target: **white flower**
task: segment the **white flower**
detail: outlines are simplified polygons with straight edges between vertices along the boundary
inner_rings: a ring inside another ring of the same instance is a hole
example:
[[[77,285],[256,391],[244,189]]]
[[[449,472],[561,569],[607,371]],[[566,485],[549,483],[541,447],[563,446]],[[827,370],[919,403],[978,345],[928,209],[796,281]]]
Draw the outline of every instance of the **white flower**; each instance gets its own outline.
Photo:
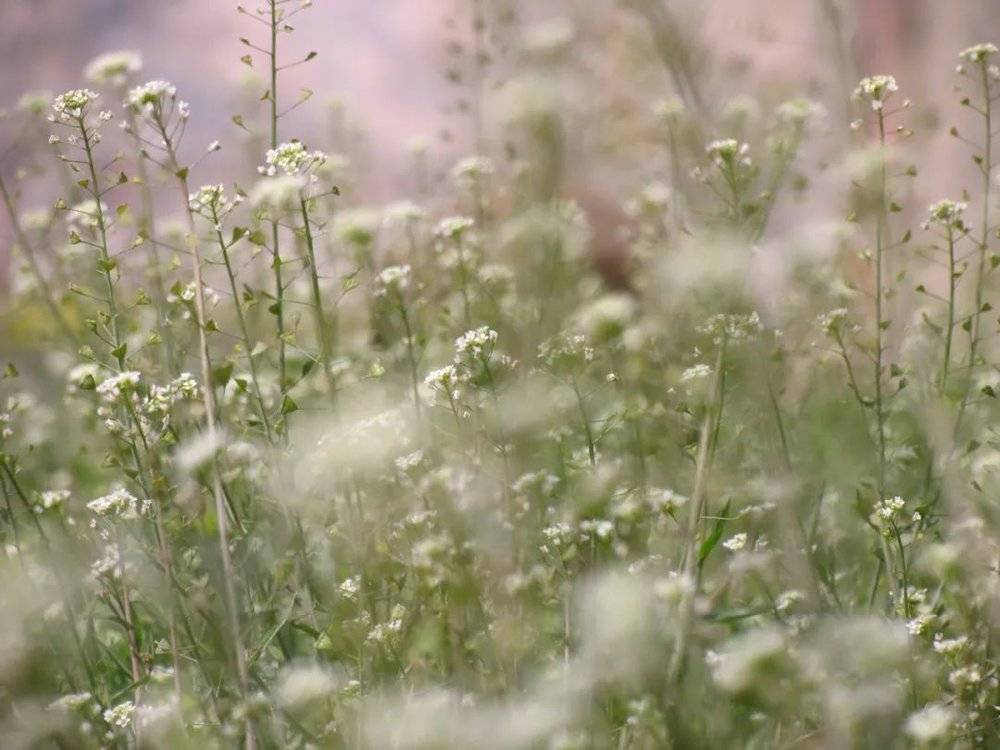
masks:
[[[883,107],[884,103],[898,88],[895,78],[889,75],[877,75],[862,79],[854,92],[854,98],[868,100],[873,110],[880,111]]]
[[[464,334],[455,340],[456,355],[460,355],[467,354],[477,358],[481,356],[496,343],[498,336],[497,332],[487,326],[483,326],[476,329],[468,331]]]
[[[162,109],[166,99],[176,99],[176,87],[168,82],[161,80],[153,80],[129,90],[127,103],[134,111],[150,115]]]
[[[965,49],[959,53],[959,57],[973,63],[980,63],[992,56],[1000,51],[997,46],[991,43],[980,43]]]
[[[734,535],[725,541],[723,542],[723,546],[730,551],[738,551],[744,549],[747,543],[748,537],[747,533],[740,532]]]
[[[131,722],[133,716],[135,712],[135,704],[131,701],[126,701],[104,711],[103,718],[107,723],[120,728],[127,728]]]
[[[905,724],[905,732],[918,743],[930,743],[945,739],[949,734],[955,719],[954,710],[941,704],[930,704],[919,711],[910,715]]]
[[[117,51],[103,54],[93,59],[87,66],[85,70],[85,77],[92,83],[99,85],[109,85],[117,87],[121,87],[142,70],[142,60],[138,52],[131,51]]]
[[[953,200],[945,199],[931,205],[928,210],[928,224],[936,224],[948,228],[954,228],[959,230],[964,229],[963,214],[967,207],[967,203]]]
[[[301,199],[301,191],[307,186],[304,177],[292,175],[286,175],[270,178],[261,179],[254,186],[250,192],[250,203],[256,207],[271,212],[279,212],[283,210],[296,207]]]
[[[279,677],[276,692],[276,698],[279,705],[286,710],[292,711],[308,707],[312,703],[334,695],[338,686],[338,680],[329,670],[315,664],[286,667]]]
[[[276,148],[267,151],[264,165],[257,168],[260,173],[270,176],[275,176],[279,170],[289,176],[307,173],[323,165],[327,161],[327,156],[324,152],[318,151],[309,152],[304,144],[296,140],[279,144]]]
[[[470,156],[459,161],[451,170],[451,176],[458,188],[472,189],[483,177],[494,174],[494,165],[488,158],[480,156]]]
[[[409,285],[411,269],[410,265],[397,265],[387,267],[380,272],[376,277],[375,292],[376,296],[383,296],[390,291],[401,292],[406,289]]]
[[[696,380],[700,380],[709,377],[712,372],[712,368],[706,364],[697,364],[684,370],[681,374],[680,381],[684,383]]]
[[[474,220],[468,217],[455,216],[443,219],[439,222],[434,232],[435,236],[441,239],[460,239],[465,232],[474,226]]]
[[[148,510],[148,501],[143,502],[123,488],[118,488],[107,495],[99,497],[87,504],[88,509],[98,516],[118,518],[124,520],[134,520],[139,518],[140,513]]]
[[[97,393],[102,396],[103,400],[107,403],[112,404],[119,402],[124,395],[134,392],[140,383],[141,377],[141,373],[134,371],[126,371],[105,379],[96,389]]]
[[[99,98],[99,94],[89,89],[77,89],[68,91],[56,97],[52,106],[55,116],[64,121],[70,121],[82,118],[89,103]]]
[[[966,636],[960,636],[948,639],[944,638],[941,633],[935,635],[933,644],[934,650],[938,653],[945,655],[953,655],[959,652],[966,646],[968,639]]]

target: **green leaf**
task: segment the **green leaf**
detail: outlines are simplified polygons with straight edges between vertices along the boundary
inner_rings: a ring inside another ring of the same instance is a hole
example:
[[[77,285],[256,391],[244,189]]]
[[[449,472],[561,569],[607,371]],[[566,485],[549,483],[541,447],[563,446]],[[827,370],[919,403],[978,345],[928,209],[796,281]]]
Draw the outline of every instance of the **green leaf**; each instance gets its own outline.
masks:
[[[19,376],[19,372],[16,366],[12,362],[8,362],[4,370],[4,378],[7,379],[17,378]]]
[[[717,545],[721,539],[727,519],[731,504],[731,500],[727,500],[726,504],[715,523],[711,532],[707,538],[700,544],[698,559],[698,564],[700,568]]]
[[[212,380],[213,386],[221,388],[225,386],[231,378],[234,367],[233,362],[227,362],[213,369],[212,374]]]
[[[283,399],[281,407],[281,414],[286,415],[298,410],[298,406],[290,396],[286,394]]]
[[[249,242],[255,245],[262,246],[266,244],[266,237],[263,231],[259,229],[252,231],[248,237]]]

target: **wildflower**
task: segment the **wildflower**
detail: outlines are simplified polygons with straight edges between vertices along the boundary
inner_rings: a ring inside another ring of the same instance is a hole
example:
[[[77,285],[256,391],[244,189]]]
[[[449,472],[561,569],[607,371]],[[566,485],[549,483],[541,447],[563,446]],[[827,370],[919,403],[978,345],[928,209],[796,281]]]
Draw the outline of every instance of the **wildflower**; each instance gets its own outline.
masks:
[[[16,106],[18,110],[29,113],[36,116],[41,116],[51,105],[53,97],[50,91],[28,91],[21,96]]]
[[[211,220],[219,220],[231,211],[244,200],[242,195],[238,194],[231,199],[227,198],[223,185],[202,185],[197,192],[189,195],[189,206],[191,210]]]
[[[357,247],[367,247],[373,242],[377,234],[380,222],[379,212],[373,209],[363,207],[339,213],[334,222],[333,232],[341,241]]]
[[[161,80],[154,80],[133,88],[129,91],[126,104],[136,112],[151,116],[158,112],[161,112],[166,100],[172,100],[176,98],[176,87],[168,82]]]
[[[949,656],[954,655],[964,649],[968,642],[967,636],[960,636],[953,638],[944,638],[942,634],[938,632],[935,636],[933,643],[934,650],[938,653]]]
[[[490,159],[480,156],[470,156],[459,161],[451,170],[451,178],[459,188],[470,189],[485,177],[494,174],[494,165]]]
[[[883,109],[884,103],[898,88],[895,78],[889,75],[877,75],[862,79],[854,92],[855,98],[868,100],[873,111],[879,111]]]
[[[474,226],[474,220],[468,217],[448,217],[440,221],[434,231],[435,236],[441,239],[459,239],[470,229]]]
[[[749,145],[745,143],[740,143],[734,139],[723,139],[710,142],[705,150],[714,164],[718,167],[731,169],[738,164],[745,166],[750,166]]]
[[[714,315],[696,329],[700,332],[709,334],[715,344],[721,344],[724,339],[730,342],[737,342],[751,339],[763,329],[757,312],[752,312],[748,314],[720,314]]]
[[[408,287],[410,279],[411,269],[410,265],[398,265],[386,267],[376,276],[375,283],[375,296],[384,296],[390,292],[400,293]]]
[[[704,364],[697,364],[686,369],[681,373],[680,380],[683,383],[704,379],[710,376],[712,372],[711,366]]]
[[[498,336],[497,332],[485,325],[476,329],[468,331],[455,340],[456,355],[470,355],[477,358],[484,356],[496,343]]]
[[[276,693],[277,702],[282,708],[292,711],[303,709],[315,702],[333,696],[338,686],[338,682],[333,673],[317,664],[291,666],[285,669],[279,677]]]
[[[86,505],[96,516],[113,517],[124,520],[134,520],[139,518],[140,512],[147,511],[148,501],[143,502],[123,488],[118,488],[107,495],[101,496]]]
[[[287,175],[259,180],[250,191],[249,199],[252,205],[265,211],[277,213],[298,206],[301,196],[301,192],[306,186],[306,181],[300,176]]]
[[[37,514],[41,514],[49,510],[55,510],[61,508],[70,497],[70,492],[67,490],[49,490],[41,493],[36,501],[33,505],[32,510]]]
[[[967,48],[958,53],[960,58],[976,64],[982,63],[1000,51],[997,46],[991,43],[980,43]]]
[[[884,534],[891,534],[896,519],[906,503],[901,497],[896,496],[891,498],[885,499],[876,504],[872,518],[873,523],[881,527]]]
[[[116,87],[124,86],[130,79],[142,71],[142,60],[139,54],[133,51],[116,51],[102,54],[91,61],[85,69],[85,77],[92,83],[98,85],[108,85]]]
[[[663,121],[668,122],[674,122],[686,113],[686,109],[682,101],[677,96],[673,96],[659,100],[653,105],[652,109],[654,116]]]
[[[76,89],[64,93],[56,97],[52,105],[54,115],[51,119],[57,119],[67,122],[82,119],[90,102],[99,98],[99,94],[89,89]]]
[[[133,716],[135,712],[135,704],[131,701],[126,701],[104,711],[103,716],[104,720],[109,724],[121,728],[127,728],[131,722]]]
[[[124,395],[134,392],[141,382],[141,373],[134,371],[125,371],[112,376],[106,379],[95,389],[105,402],[111,404],[118,403]]]
[[[955,719],[954,710],[941,704],[930,704],[919,711],[910,715],[905,724],[905,731],[915,741],[922,744],[928,744],[947,739]]]
[[[744,549],[747,543],[748,537],[747,533],[742,532],[734,535],[723,542],[723,546],[730,551],[738,551]]]
[[[426,212],[418,205],[410,201],[401,201],[391,204],[386,207],[383,213],[383,223],[388,226],[397,225],[410,225],[426,218]]]
[[[296,140],[279,144],[276,148],[267,151],[264,165],[257,168],[259,173],[269,176],[275,176],[279,170],[288,176],[303,175],[317,168],[326,162],[328,156],[320,151],[309,152],[304,144]]]
[[[965,228],[963,220],[963,214],[967,207],[965,202],[956,201],[945,199],[931,205],[928,210],[928,220],[924,225],[925,229],[932,224],[936,224],[946,228],[961,230]]]
[[[847,308],[836,308],[820,315],[817,320],[819,327],[826,334],[834,337],[839,334],[848,316],[848,312]]]
[[[784,122],[792,124],[803,124],[814,118],[822,117],[825,112],[824,108],[819,104],[807,98],[797,98],[783,103],[777,108],[776,113],[778,119]]]

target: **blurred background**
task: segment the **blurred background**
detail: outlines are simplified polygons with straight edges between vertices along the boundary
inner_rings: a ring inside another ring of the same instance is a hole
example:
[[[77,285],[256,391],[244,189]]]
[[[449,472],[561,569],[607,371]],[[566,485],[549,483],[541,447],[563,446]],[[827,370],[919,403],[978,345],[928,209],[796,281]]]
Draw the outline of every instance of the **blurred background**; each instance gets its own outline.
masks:
[[[908,123],[920,144],[920,169],[941,175],[932,185],[949,192],[959,191],[973,173],[967,156],[946,139],[947,127],[962,120],[955,96],[941,97],[952,89],[958,50],[981,41],[1000,41],[1000,14],[992,0],[546,0],[319,0],[295,19],[296,32],[283,38],[282,59],[289,62],[317,50],[316,60],[288,71],[281,86],[289,102],[305,87],[315,95],[282,123],[282,136],[346,155],[354,167],[348,202],[361,203],[411,197],[418,188],[412,164],[415,149],[443,174],[460,157],[480,151],[496,159],[506,146],[483,104],[519,61],[519,42],[540,20],[564,19],[573,32],[572,54],[562,76],[571,164],[569,193],[601,195],[590,202],[614,211],[617,174],[641,168],[649,161],[642,151],[652,102],[679,92],[709,120],[746,93],[766,100],[805,95],[824,103],[833,142],[851,138],[845,126],[853,117],[849,95],[861,75],[892,72],[915,107]],[[232,116],[261,117],[262,70],[239,63],[248,50],[239,40],[263,31],[229,0],[4,0],[0,37],[0,106],[16,113],[18,99],[31,90],[55,93],[84,84],[81,71],[99,53],[125,49],[141,51],[145,64],[142,77],[170,79],[193,108],[188,149],[219,139],[224,150],[200,167],[194,181],[247,180],[246,134],[232,123]],[[13,118],[0,123],[0,175],[16,176],[26,161]],[[28,186],[19,200],[22,208],[50,202],[53,195]],[[0,216],[0,269],[5,264],[11,239],[7,220]],[[487,61],[480,80],[469,80],[467,60],[478,56]],[[813,203],[831,208],[822,195]]]

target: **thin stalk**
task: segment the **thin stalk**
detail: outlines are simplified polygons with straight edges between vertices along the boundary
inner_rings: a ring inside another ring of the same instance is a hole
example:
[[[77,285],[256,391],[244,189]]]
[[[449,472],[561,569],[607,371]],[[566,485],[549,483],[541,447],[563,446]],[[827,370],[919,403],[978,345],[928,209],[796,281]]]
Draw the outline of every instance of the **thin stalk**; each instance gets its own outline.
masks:
[[[27,260],[44,301],[57,325],[69,341],[75,347],[77,339],[75,333],[65,317],[55,298],[36,257],[34,250],[23,229],[13,201],[2,175],[0,175],[0,192],[16,242]]]
[[[105,280],[108,294],[107,303],[114,343],[114,354],[120,370],[125,370],[125,354],[122,345],[112,271],[107,238],[107,228],[101,200],[101,193],[94,159],[91,135],[82,116],[78,120],[78,126],[81,131],[90,179],[90,191],[95,203],[95,218],[97,222],[100,240],[99,249],[101,261],[101,267]]]
[[[320,350],[321,364],[330,394],[331,400],[336,398],[336,384],[331,371],[332,355],[332,348],[329,338],[318,275],[314,243],[307,202],[304,196],[300,196],[300,207],[303,223],[305,243],[307,252],[307,264],[309,271],[313,302],[314,322]]]
[[[945,393],[949,372],[953,335],[955,323],[955,299],[956,283],[955,260],[955,247],[954,230],[949,223],[948,230],[949,282],[948,305],[947,322],[940,388],[941,393]]]
[[[186,170],[180,169],[174,148],[158,113],[155,117],[155,123],[163,138],[170,166],[176,177],[185,209],[188,227],[188,244],[191,255],[195,289],[195,307],[202,381],[202,394],[209,444],[217,445],[216,409],[214,388],[212,382],[212,370],[206,332],[206,320],[201,256],[196,233],[194,215],[189,203],[189,189]],[[226,502],[218,467],[214,460],[211,471],[211,483],[214,500],[226,606],[238,680],[242,696],[246,698],[249,693],[249,674],[246,655],[242,640],[236,585],[236,576],[231,557]],[[245,747],[250,750],[256,747],[256,736],[252,722],[248,720],[246,724]]]
[[[404,329],[404,333],[406,337],[407,354],[410,372],[412,393],[418,422],[422,420],[421,411],[421,400],[419,394],[419,380],[417,360],[413,342],[413,335],[407,309],[401,297],[398,301],[399,310]]]
[[[282,401],[286,393],[286,350],[284,322],[284,289],[282,277],[280,249],[280,237],[278,221],[271,221],[273,265],[276,301],[276,319],[279,353],[279,386]],[[270,133],[271,149],[277,148],[278,143],[278,122],[279,118],[277,85],[278,79],[277,48],[279,13],[277,0],[269,0],[270,12],[270,47],[269,52],[270,74]]]
[[[689,582],[679,606],[679,622],[673,651],[668,666],[667,687],[673,686],[681,672],[694,615],[694,601],[697,590],[699,529],[706,505],[708,480],[713,456],[714,436],[722,415],[722,393],[724,385],[723,371],[725,366],[726,342],[724,338],[719,347],[715,365],[712,391],[707,404],[700,432],[698,453],[696,461],[695,482],[690,502],[686,528],[686,544],[683,563],[684,580]]]
[[[876,428],[879,456],[878,477],[878,492],[880,502],[885,499],[886,450],[885,429],[885,416],[883,398],[883,363],[884,351],[883,328],[883,282],[886,226],[887,180],[885,123],[883,109],[878,111],[878,120],[880,151],[879,200],[876,233],[876,287],[875,294],[876,316],[876,353],[874,366],[875,390]]]
[[[969,389],[976,363],[980,334],[986,267],[990,230],[989,213],[990,209],[993,135],[992,122],[992,95],[988,61],[984,58],[979,65],[983,90],[984,150],[981,168],[983,179],[983,197],[981,231],[978,252],[977,269],[974,300],[974,308],[971,321],[968,365],[969,371],[965,393],[961,402],[955,428],[956,437],[968,403]]]
[[[228,250],[229,250],[221,231],[217,228],[216,236],[221,252],[233,297],[237,320],[243,345],[246,352],[254,394],[269,442],[273,442],[272,428],[260,386],[257,368],[254,357],[242,304],[241,304],[235,276]],[[213,205],[212,211],[213,225],[218,227],[220,220]]]

